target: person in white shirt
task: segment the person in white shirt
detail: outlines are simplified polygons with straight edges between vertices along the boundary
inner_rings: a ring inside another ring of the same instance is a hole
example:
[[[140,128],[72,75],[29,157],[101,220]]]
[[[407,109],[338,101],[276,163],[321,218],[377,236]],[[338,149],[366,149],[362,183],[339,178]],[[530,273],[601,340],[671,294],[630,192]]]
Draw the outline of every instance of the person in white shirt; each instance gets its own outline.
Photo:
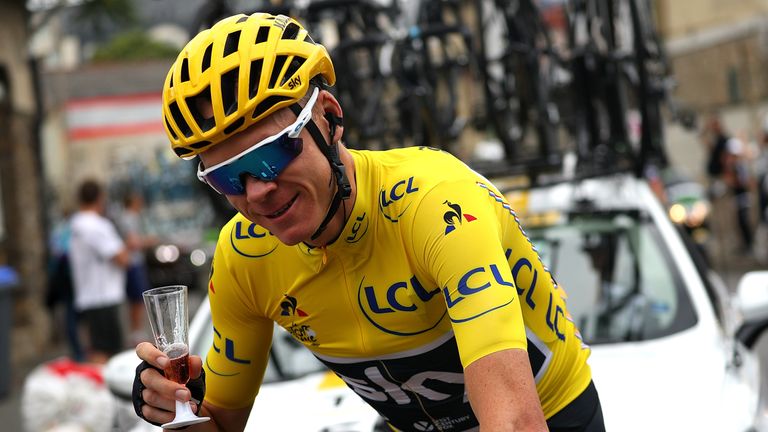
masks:
[[[122,332],[119,313],[120,305],[125,301],[125,269],[130,261],[130,252],[118,234],[112,222],[103,216],[106,198],[102,188],[99,183],[93,180],[86,180],[80,186],[78,192],[79,210],[72,216],[71,225],[70,256],[74,286],[74,305],[89,329],[89,339],[87,360],[96,363],[105,363],[109,357],[123,349]]]

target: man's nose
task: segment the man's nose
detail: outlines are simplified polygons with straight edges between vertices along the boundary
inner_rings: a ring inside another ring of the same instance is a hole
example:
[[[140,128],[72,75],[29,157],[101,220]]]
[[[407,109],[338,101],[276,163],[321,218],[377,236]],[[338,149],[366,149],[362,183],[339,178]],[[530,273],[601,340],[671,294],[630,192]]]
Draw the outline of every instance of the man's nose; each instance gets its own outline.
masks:
[[[271,192],[277,188],[275,181],[265,181],[249,175],[245,175],[241,180],[244,186],[246,198],[248,202],[256,202],[263,201]]]

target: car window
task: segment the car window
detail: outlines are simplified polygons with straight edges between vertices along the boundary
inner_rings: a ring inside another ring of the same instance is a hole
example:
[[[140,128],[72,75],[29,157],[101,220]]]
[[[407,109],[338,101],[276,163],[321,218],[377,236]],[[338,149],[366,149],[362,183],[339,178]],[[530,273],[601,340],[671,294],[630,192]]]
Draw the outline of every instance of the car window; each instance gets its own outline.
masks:
[[[634,212],[596,212],[571,215],[567,221],[547,226],[537,226],[526,230],[544,262],[567,293],[567,303],[570,314],[588,343],[610,343],[632,340],[644,340],[671,334],[694,325],[696,318],[686,290],[672,257],[650,219]]]
[[[275,325],[269,362],[263,379],[263,383],[271,383],[299,378],[307,374],[327,369],[313,354],[289,335],[283,328]],[[191,341],[191,352],[199,356],[204,360],[213,341],[213,327],[210,321],[210,312],[208,312],[208,324],[197,340]]]

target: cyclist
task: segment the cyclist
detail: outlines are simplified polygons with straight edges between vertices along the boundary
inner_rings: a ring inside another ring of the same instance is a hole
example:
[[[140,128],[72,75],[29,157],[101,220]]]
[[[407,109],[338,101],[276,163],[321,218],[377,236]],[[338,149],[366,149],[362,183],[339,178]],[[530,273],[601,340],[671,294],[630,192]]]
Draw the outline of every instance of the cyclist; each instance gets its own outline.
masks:
[[[425,147],[380,151],[350,151],[342,145],[342,107],[327,88],[335,82],[334,68],[325,47],[315,43],[301,25],[289,17],[258,14],[228,17],[191,39],[171,68],[163,89],[165,125],[175,153],[184,158],[199,157],[198,177],[227,198],[239,213],[222,228],[213,261],[209,289],[214,339],[203,366],[200,357],[190,356],[190,389],[165,379],[160,372],[169,359],[148,342],[135,348],[141,360],[134,384],[134,406],[140,418],[159,425],[173,418],[174,398],[202,400],[193,410],[213,419],[189,430],[243,430],[263,377],[275,321],[287,330],[385,418],[393,430],[467,431],[570,430],[604,431],[602,413],[587,361],[589,352],[567,312],[563,293],[540,260],[506,200],[494,186],[448,153]]]

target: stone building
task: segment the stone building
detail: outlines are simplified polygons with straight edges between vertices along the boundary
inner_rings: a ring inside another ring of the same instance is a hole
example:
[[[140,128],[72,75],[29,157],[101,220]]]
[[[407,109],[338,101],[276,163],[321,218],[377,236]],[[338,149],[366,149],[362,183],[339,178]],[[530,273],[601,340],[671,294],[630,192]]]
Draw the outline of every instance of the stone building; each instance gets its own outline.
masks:
[[[0,264],[10,265],[19,273],[20,283],[11,293],[13,331],[10,336],[10,346],[0,346],[0,354],[9,349],[12,363],[37,356],[48,341],[49,321],[42,305],[45,283],[45,247],[42,211],[40,142],[37,133],[39,120],[38,95],[36,88],[34,66],[27,54],[28,16],[24,0],[0,1],[0,128],[3,132],[0,136]]]

